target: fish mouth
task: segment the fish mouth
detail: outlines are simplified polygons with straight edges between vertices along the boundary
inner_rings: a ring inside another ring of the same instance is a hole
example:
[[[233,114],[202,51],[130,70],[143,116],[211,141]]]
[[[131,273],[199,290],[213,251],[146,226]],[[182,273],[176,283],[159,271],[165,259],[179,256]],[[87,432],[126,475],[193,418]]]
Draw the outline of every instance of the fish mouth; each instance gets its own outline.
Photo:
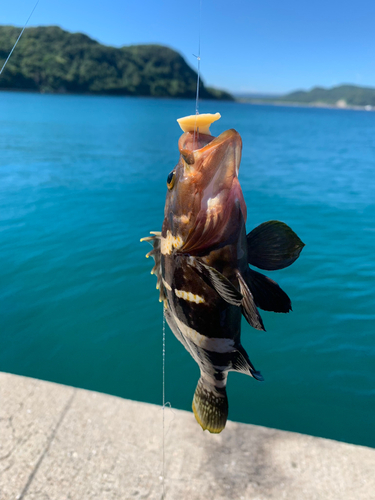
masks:
[[[184,133],[180,138],[179,147],[184,167],[184,172],[186,176],[196,179],[196,189],[200,192],[201,200],[200,206],[193,229],[185,243],[183,250],[190,253],[199,251],[229,239],[238,224],[233,224],[233,218],[237,221],[240,216],[246,221],[246,207],[238,178],[242,147],[242,141],[240,135],[234,129],[230,129],[215,137],[201,134],[196,138],[192,132]],[[201,146],[195,150],[195,146]]]
[[[185,132],[179,139],[178,147],[184,161],[190,166],[194,165],[194,170],[204,171],[206,176],[219,168],[229,170],[237,175],[241,159],[242,143],[241,137],[237,131],[233,129],[229,129],[221,134],[217,137],[209,135],[190,132]]]

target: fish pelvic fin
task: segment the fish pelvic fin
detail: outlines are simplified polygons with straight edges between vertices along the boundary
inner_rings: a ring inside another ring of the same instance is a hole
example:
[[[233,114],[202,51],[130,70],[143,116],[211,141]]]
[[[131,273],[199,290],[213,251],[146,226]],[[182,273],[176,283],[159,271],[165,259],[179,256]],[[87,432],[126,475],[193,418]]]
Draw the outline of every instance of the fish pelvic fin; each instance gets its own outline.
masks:
[[[228,401],[225,387],[221,388],[216,388],[207,383],[200,377],[193,399],[192,408],[197,421],[203,430],[207,430],[211,433],[220,433],[225,427],[228,414]]]
[[[256,329],[265,331],[264,325],[261,317],[257,309],[252,292],[251,292],[247,283],[239,271],[238,270],[236,274],[239,281],[241,294],[242,294],[243,298],[241,303],[243,315],[250,325]]]
[[[223,300],[232,305],[239,306],[242,304],[243,296],[226,277],[214,268],[204,263],[201,259],[193,257],[189,257],[188,262],[191,267],[220,295]]]

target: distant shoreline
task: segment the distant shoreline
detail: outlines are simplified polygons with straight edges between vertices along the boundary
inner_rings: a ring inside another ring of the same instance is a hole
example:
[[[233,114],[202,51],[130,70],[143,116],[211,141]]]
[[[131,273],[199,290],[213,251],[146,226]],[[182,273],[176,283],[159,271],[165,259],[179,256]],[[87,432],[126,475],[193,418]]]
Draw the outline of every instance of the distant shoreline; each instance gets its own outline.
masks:
[[[165,100],[163,99],[172,100],[189,100],[194,101],[197,99],[194,97],[185,97],[163,96],[142,95],[126,94],[103,93],[83,92],[75,93],[77,92],[56,92],[42,91],[31,89],[0,88],[0,92],[20,93],[31,94],[46,95],[61,96],[65,96],[106,97],[112,97],[117,98],[121,97],[138,99],[136,98],[150,99]],[[208,98],[207,97],[198,99],[201,101],[224,102],[236,102],[236,100],[220,100],[213,98]]]
[[[328,109],[345,110],[370,111],[375,111],[375,106],[368,105],[364,106],[344,105],[338,106],[338,105],[322,103],[309,103],[289,102],[285,101],[249,100],[240,98],[235,101],[243,104],[260,105],[266,105],[284,107],[291,107],[314,108]]]
[[[233,100],[223,100],[220,102],[235,102],[241,104],[245,104],[258,106],[267,105],[265,106],[286,107],[311,108],[320,109],[350,110],[361,111],[375,111],[375,106],[355,106],[351,105],[339,106],[331,104],[321,103],[304,103],[281,101],[255,100],[243,98],[236,98]],[[133,98],[158,99],[166,99],[170,100],[179,99],[195,101],[195,97],[183,97],[161,96],[139,95],[102,93],[98,93],[52,92],[42,92],[37,90],[31,89],[5,88],[0,88],[0,92],[25,93],[30,94],[68,96],[83,96],[106,97],[120,97]],[[205,98],[201,98],[200,101],[210,101],[219,102],[215,99]]]

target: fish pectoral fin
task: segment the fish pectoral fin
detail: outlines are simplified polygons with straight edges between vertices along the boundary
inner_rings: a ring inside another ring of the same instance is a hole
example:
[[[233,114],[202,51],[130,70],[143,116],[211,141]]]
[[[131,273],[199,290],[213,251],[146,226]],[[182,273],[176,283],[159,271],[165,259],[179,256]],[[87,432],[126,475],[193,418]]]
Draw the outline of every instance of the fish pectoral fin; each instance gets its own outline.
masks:
[[[266,270],[277,270],[285,268],[291,265],[299,256],[304,246],[304,244],[293,230],[286,224],[279,221],[273,220],[261,224],[254,229],[247,235],[248,253],[248,262],[256,267]]]
[[[267,311],[280,312],[287,313],[292,310],[290,298],[279,286],[276,282],[264,275],[249,268],[249,272],[247,275],[247,283],[254,299],[256,305],[260,308]]]
[[[157,278],[157,282],[156,287],[159,291],[159,301],[161,302],[166,299],[166,295],[162,281],[161,256],[161,232],[150,232],[151,236],[146,237],[141,239],[140,242],[146,241],[150,243],[153,247],[151,251],[146,254],[147,258],[151,256],[154,259],[155,263],[151,271],[151,274],[155,274]]]
[[[199,274],[210,284],[210,286],[216,290],[223,300],[232,305],[239,306],[242,304],[243,296],[226,277],[214,268],[206,264],[198,258],[193,257],[189,257],[188,263],[195,269],[195,271]]]
[[[253,295],[250,290],[248,285],[242,275],[238,270],[236,274],[239,281],[241,294],[242,294],[243,298],[241,302],[242,310],[243,315],[251,326],[259,330],[265,331],[262,319],[257,309],[255,301]]]
[[[257,371],[251,362],[246,351],[242,346],[243,345],[238,345],[236,349],[232,354],[232,369],[241,373],[249,375],[259,381],[264,381],[263,377],[259,371]]]

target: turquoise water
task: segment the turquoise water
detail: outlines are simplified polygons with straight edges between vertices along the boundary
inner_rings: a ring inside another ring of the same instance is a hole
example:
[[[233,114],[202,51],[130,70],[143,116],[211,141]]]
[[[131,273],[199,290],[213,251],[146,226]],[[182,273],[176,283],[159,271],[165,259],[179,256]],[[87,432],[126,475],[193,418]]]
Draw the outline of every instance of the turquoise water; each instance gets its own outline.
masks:
[[[150,271],[153,262],[143,257],[150,247],[139,238],[161,228],[167,175],[178,159],[177,142],[180,132],[175,118],[195,112],[193,101],[40,95],[2,92],[0,96],[0,370],[105,392],[128,398],[160,404],[162,396],[162,310]],[[292,298],[293,312],[288,315],[262,313],[267,332],[257,332],[243,322],[243,342],[255,367],[263,372],[264,384],[243,375],[231,373],[228,382],[230,419],[317,435],[375,447],[375,315],[374,311],[375,183],[375,114],[356,111],[272,107],[208,102],[201,104],[201,112],[221,112],[222,118],[211,130],[217,134],[228,128],[237,128],[244,142],[240,178],[248,208],[248,230],[269,218],[287,221],[306,244],[300,258],[291,268],[268,274],[279,282]],[[174,408],[190,409],[199,371],[193,359],[167,330],[166,397]]]

